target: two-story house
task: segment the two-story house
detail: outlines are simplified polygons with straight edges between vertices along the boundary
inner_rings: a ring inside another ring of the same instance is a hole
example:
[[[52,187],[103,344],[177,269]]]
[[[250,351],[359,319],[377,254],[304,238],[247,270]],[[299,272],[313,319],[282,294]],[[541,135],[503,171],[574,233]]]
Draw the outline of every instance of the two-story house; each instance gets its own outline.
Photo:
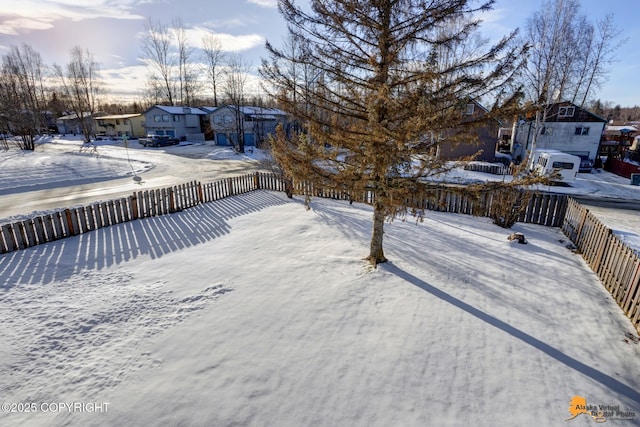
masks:
[[[267,139],[270,134],[274,134],[276,128],[279,123],[286,124],[287,120],[287,114],[278,109],[253,106],[240,106],[239,108],[229,105],[226,105],[211,109],[209,116],[210,124],[217,145],[221,145],[225,146],[238,144],[238,136],[241,132],[244,137],[244,146],[255,146],[259,147]]]
[[[477,139],[473,141],[453,143],[446,140],[446,135],[443,142],[437,148],[437,157],[444,159],[449,159],[454,160],[474,156],[474,160],[492,162],[496,161],[496,155],[498,140],[498,136],[499,122],[492,120],[475,129]],[[488,110],[479,103],[475,101],[469,100],[464,106],[461,112],[464,122],[479,120],[488,113]]]
[[[204,141],[204,137],[202,129],[203,120],[205,120],[207,113],[199,108],[191,107],[163,106],[157,105],[150,108],[143,113],[144,119],[144,127],[146,135],[154,135],[169,136],[173,138],[184,139],[192,141]]]
[[[96,124],[95,119],[104,113],[96,113],[92,115],[87,112],[79,116],[75,113],[71,113],[58,117],[56,120],[57,133],[65,135],[67,134],[80,135],[83,133],[80,119],[84,118],[88,126],[91,126],[91,134],[95,134],[95,126]]]
[[[142,114],[119,114],[117,115],[106,115],[95,118],[96,126],[96,135],[104,137],[119,137],[126,136],[132,138],[136,138],[145,136],[144,117]]]
[[[607,120],[569,102],[559,102],[548,106],[544,115],[537,121],[532,117],[518,122],[515,128],[515,132],[512,138],[512,155],[516,158],[525,159],[526,153],[532,151],[535,139],[535,150],[544,149],[553,149],[578,156],[582,158],[581,171],[590,171],[598,154],[599,145]]]

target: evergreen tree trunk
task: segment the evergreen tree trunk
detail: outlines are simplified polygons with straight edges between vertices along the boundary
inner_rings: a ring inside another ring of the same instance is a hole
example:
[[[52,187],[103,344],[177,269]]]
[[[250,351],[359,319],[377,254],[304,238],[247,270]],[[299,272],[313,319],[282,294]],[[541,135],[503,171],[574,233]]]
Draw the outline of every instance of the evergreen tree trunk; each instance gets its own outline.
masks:
[[[374,267],[379,263],[383,263],[387,261],[383,251],[383,241],[385,214],[385,208],[384,204],[378,201],[374,201],[374,209],[372,233],[370,245],[370,253],[367,259]]]

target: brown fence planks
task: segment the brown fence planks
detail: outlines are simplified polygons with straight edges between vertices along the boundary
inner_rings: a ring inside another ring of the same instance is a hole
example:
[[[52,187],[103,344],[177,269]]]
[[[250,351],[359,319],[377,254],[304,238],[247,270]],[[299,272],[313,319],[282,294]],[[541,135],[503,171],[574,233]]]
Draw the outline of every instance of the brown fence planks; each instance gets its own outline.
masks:
[[[636,328],[640,331],[640,257],[638,253],[624,243],[607,227],[603,224],[587,209],[570,199],[568,203],[564,221],[561,227],[563,232],[575,244],[578,251],[596,274],[604,286]]]

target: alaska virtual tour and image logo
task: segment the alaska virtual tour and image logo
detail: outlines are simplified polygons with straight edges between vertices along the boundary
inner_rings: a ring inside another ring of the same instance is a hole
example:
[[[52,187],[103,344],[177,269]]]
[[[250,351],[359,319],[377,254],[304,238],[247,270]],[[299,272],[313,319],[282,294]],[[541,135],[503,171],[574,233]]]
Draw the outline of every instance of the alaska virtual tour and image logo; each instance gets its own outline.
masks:
[[[575,396],[571,399],[568,411],[572,416],[565,420],[568,421],[574,419],[580,415],[585,415],[592,418],[596,423],[603,423],[609,420],[632,420],[636,417],[636,413],[628,408],[622,409],[620,405],[612,404],[588,404],[586,398],[581,396]]]

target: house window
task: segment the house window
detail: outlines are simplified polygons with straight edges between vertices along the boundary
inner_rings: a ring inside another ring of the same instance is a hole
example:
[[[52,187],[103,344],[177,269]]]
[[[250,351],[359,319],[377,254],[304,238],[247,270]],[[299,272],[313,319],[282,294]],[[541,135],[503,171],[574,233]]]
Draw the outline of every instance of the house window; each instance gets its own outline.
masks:
[[[557,161],[552,163],[552,167],[555,169],[566,169],[570,170],[574,168],[574,163],[568,162],[563,162]]]
[[[169,122],[170,120],[169,115],[162,115],[162,121],[165,122]]]
[[[213,119],[214,124],[222,124],[223,122],[223,117],[218,115],[216,116],[214,116]]]
[[[573,117],[575,113],[575,107],[563,106],[565,107],[559,107],[559,110],[558,117]]]
[[[465,115],[470,115],[474,114],[475,106],[474,104],[466,104],[464,112]]]
[[[180,122],[180,116],[176,115],[173,116],[173,121],[176,122]]]
[[[224,115],[224,122],[225,124],[229,124],[233,122],[233,119],[231,115]]]
[[[162,120],[162,116],[160,115],[155,115],[153,116],[154,122],[161,122]]]
[[[589,127],[576,127],[575,130],[575,135],[588,135],[589,133]]]

